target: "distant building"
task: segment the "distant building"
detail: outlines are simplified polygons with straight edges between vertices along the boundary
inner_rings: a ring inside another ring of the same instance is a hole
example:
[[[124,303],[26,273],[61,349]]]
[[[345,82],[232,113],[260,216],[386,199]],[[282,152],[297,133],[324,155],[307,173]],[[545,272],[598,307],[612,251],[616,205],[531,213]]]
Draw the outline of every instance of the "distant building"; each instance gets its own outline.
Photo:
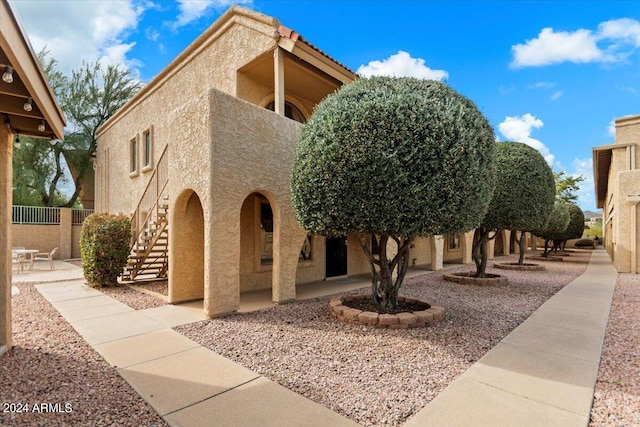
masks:
[[[629,272],[638,273],[640,269],[640,216],[638,212],[638,202],[640,202],[640,121],[640,115],[622,117],[615,121],[616,138],[613,144],[593,148],[593,164],[597,207],[603,209],[603,239],[605,247],[612,258],[616,269],[620,272]]]

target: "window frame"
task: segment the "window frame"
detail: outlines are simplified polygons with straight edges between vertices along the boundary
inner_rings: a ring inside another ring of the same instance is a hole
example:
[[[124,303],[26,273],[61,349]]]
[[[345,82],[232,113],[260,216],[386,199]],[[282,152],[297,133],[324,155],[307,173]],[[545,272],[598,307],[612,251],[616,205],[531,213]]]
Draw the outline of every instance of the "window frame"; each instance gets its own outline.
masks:
[[[142,132],[141,140],[142,158],[142,162],[143,164],[141,170],[144,174],[154,169],[154,157],[153,155],[154,147],[153,126],[149,127],[149,128]]]
[[[139,168],[139,163],[138,134],[129,140],[129,177],[133,178],[138,176],[140,171]]]

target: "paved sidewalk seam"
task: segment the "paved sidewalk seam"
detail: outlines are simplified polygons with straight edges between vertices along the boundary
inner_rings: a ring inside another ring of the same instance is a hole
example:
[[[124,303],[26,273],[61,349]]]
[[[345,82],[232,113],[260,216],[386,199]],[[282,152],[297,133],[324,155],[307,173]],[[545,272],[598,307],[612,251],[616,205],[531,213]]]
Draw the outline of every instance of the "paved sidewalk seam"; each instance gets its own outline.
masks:
[[[220,396],[224,394],[232,391],[238,388],[251,383],[265,377],[261,376],[262,375],[257,375],[256,377],[246,381],[246,382],[242,383],[213,395],[196,402],[194,402],[186,406],[167,413],[161,416],[164,418],[171,415],[199,404]]]
[[[565,408],[560,407],[541,400],[519,394],[504,388],[499,387],[493,384],[474,378],[464,378],[468,381],[472,381],[478,383],[511,395],[515,397],[520,398],[552,407],[559,410],[566,412],[570,414],[579,415],[583,415],[578,412],[569,410]]]

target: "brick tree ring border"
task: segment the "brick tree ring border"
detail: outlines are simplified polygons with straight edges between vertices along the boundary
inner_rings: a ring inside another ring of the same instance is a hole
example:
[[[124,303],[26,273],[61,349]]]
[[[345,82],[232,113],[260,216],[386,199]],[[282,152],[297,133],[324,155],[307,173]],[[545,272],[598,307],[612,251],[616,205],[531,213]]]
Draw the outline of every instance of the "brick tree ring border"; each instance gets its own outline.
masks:
[[[487,273],[487,277],[483,278],[479,278],[473,277],[475,273],[473,272],[461,272],[459,273],[443,273],[443,277],[446,281],[453,282],[461,284],[481,286],[498,285],[506,285],[508,282],[508,277],[499,275]]]
[[[396,314],[381,314],[369,311],[364,311],[343,305],[351,301],[370,299],[371,295],[354,295],[352,296],[342,296],[333,298],[330,302],[331,313],[333,317],[345,323],[358,324],[370,326],[377,328],[400,329],[414,328],[430,326],[438,323],[444,320],[444,307],[435,305],[427,301],[411,298],[399,296],[397,300],[408,304],[415,303],[424,305],[425,309],[411,312],[403,312]]]
[[[528,271],[539,271],[546,270],[546,267],[544,265],[531,263],[526,263],[521,265],[517,263],[494,263],[493,266],[495,268],[507,270]]]

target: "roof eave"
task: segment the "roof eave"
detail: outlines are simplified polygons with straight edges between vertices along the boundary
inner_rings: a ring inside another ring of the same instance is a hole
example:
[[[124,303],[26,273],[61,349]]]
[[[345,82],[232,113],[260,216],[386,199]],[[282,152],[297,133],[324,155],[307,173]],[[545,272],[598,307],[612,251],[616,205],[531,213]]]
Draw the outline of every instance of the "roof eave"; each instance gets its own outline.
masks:
[[[54,136],[59,139],[64,139],[65,118],[53,92],[32,48],[12,6],[8,0],[1,0],[0,5],[0,45],[18,75],[26,77],[23,82],[33,100],[39,108],[50,127]]]

